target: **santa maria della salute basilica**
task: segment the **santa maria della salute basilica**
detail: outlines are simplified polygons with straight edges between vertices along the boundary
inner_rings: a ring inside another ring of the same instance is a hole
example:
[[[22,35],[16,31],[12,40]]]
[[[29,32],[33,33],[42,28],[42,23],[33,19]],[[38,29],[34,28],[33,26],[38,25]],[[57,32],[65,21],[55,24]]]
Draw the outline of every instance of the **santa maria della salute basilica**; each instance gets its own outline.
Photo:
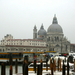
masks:
[[[63,31],[62,27],[58,24],[57,18],[58,17],[54,16],[52,23],[48,28],[47,31],[45,30],[43,24],[41,26],[39,31],[37,33],[37,28],[38,27],[34,26],[33,33],[33,39],[43,40],[46,41],[46,47],[47,47],[49,51],[55,51],[61,53],[65,53],[70,52],[70,42],[65,38],[67,37],[64,37]]]
[[[66,53],[70,52],[71,48],[70,46],[70,42],[65,38],[67,37],[64,37],[63,31],[62,27],[58,24],[57,18],[55,15],[53,18],[52,24],[48,27],[47,31],[45,30],[43,24],[41,26],[39,30],[38,31],[37,33],[37,26],[34,26],[33,31],[33,39],[13,39],[13,36],[10,34],[8,34],[5,36],[4,37],[1,41],[0,50],[1,52],[5,52],[3,51],[8,52],[28,52],[26,51],[31,52],[31,51],[36,52],[40,52],[51,51],[55,51],[61,53]]]

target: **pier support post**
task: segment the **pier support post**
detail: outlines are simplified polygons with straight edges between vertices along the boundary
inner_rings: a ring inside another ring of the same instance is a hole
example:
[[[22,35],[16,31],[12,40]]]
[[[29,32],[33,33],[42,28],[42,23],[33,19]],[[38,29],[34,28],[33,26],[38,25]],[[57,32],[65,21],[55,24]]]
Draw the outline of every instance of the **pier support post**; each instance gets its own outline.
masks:
[[[25,59],[28,64],[28,55],[24,57],[24,61]]]
[[[23,68],[23,75],[28,75],[28,56],[25,56],[24,59],[23,64],[22,68],[23,66],[22,70]]]
[[[36,74],[36,60],[34,60],[34,70]]]
[[[64,59],[63,61],[63,66],[62,75],[65,75],[65,70]]]
[[[12,73],[13,69],[12,71],[12,53],[10,53],[10,58],[9,59],[10,65],[10,69],[9,73],[10,71],[9,75],[12,75],[13,71]]]
[[[15,65],[15,74],[17,74],[18,70],[17,71],[18,65],[17,59],[16,58]]]
[[[42,58],[41,60],[40,63],[41,61],[40,70],[40,75],[42,75],[42,66],[43,62],[42,64]]]
[[[38,65],[37,68],[37,75],[40,75],[40,65]]]
[[[54,71],[56,71],[56,61],[54,59]]]
[[[53,67],[54,61],[54,59],[52,57],[51,64],[51,75],[53,75],[53,69],[54,65]]]
[[[1,65],[1,75],[5,75],[5,64],[3,62]]]
[[[25,73],[23,74],[28,75],[28,64],[26,59],[25,62],[25,71],[24,69]]]
[[[24,73],[25,69],[25,64],[24,61],[22,67],[23,75],[26,75],[24,74],[25,72]]]
[[[75,71],[75,58],[74,60],[74,73]]]
[[[12,65],[10,65],[10,75],[12,75]]]
[[[60,67],[59,68],[61,72],[61,59],[59,59],[59,65]]]
[[[51,69],[51,57],[50,59],[50,71]]]
[[[46,71],[48,71],[48,56],[46,59]]]
[[[67,60],[67,75],[69,75],[69,60]]]
[[[58,72],[59,70],[59,57],[58,59]]]

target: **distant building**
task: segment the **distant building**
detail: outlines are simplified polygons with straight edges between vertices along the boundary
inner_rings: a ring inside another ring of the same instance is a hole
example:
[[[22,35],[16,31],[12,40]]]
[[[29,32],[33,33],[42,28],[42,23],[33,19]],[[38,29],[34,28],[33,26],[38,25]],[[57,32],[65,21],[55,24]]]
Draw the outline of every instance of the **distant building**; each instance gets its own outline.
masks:
[[[6,36],[5,35],[3,40],[1,40],[1,45],[15,45],[28,46],[42,46],[46,47],[46,42],[42,40],[34,39],[13,39],[13,36],[12,36],[8,34]]]
[[[61,53],[65,53],[70,52],[70,43],[66,38],[65,36],[64,38],[63,29],[62,28],[58,23],[56,16],[54,16],[52,23],[48,28],[47,31],[45,30],[43,24],[41,25],[40,30],[39,29],[37,33],[37,28],[38,27],[34,26],[33,33],[33,39],[13,39],[13,36],[8,34],[5,36],[4,35],[4,39],[1,40],[1,44],[0,49],[2,51],[14,51],[12,50],[19,51],[31,51],[32,50],[37,52],[38,51],[55,51]]]
[[[6,51],[4,52],[21,52],[26,51],[30,52],[31,51],[36,52],[43,51],[41,50],[46,51],[46,42],[42,40],[34,39],[13,39],[13,36],[9,34],[8,33],[5,37],[4,35],[4,39],[1,40],[0,52],[1,51],[2,52]]]
[[[75,52],[75,44],[71,44],[71,51]]]

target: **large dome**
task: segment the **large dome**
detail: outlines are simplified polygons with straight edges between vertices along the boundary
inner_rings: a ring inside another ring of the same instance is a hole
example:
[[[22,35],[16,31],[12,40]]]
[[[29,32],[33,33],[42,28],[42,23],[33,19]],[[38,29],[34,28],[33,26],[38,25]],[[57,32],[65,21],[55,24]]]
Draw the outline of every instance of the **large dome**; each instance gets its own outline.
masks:
[[[38,32],[38,35],[46,35],[46,31],[43,27],[43,24]]]
[[[51,32],[52,33],[56,32],[61,33],[63,33],[62,27],[58,24],[56,16],[54,16],[52,24],[49,26],[47,32],[50,33]]]

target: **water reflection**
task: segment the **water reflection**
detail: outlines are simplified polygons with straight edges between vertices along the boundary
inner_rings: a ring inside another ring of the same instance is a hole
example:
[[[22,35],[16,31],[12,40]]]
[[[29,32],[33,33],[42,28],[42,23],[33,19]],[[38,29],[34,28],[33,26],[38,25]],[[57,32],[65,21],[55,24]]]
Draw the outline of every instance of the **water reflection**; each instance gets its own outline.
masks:
[[[6,75],[9,75],[9,70],[10,66],[6,66]],[[18,66],[18,73],[22,73],[22,66]],[[13,66],[13,75],[15,72],[15,66]],[[0,75],[1,75],[1,65],[0,67]]]

